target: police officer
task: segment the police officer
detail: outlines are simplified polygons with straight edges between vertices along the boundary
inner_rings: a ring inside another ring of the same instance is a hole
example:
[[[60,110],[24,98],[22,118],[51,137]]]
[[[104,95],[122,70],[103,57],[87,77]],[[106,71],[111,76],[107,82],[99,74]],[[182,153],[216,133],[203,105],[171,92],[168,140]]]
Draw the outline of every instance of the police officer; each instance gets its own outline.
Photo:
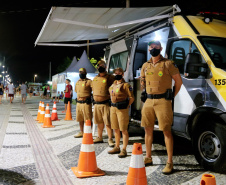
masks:
[[[83,136],[84,121],[89,120],[93,121],[92,120],[92,110],[91,97],[92,87],[91,89],[92,82],[90,79],[86,78],[87,73],[85,68],[80,68],[79,70],[79,74],[80,78],[76,83],[75,87],[75,91],[77,94],[76,103],[77,101],[76,110],[76,121],[79,122],[80,128],[80,132],[76,135],[73,137],[78,138],[79,138]]]
[[[115,147],[111,150],[107,152],[110,154],[115,154],[119,153],[118,158],[122,158],[127,156],[127,153],[126,148],[128,143],[129,137],[127,129],[128,129],[129,119],[129,106],[133,103],[134,99],[132,88],[130,84],[126,83],[123,77],[124,73],[123,69],[121,68],[116,68],[114,71],[115,76],[115,80],[114,82],[109,89],[110,94],[111,98],[111,112],[110,110],[111,126],[113,130],[114,128],[115,134]],[[120,146],[119,148],[120,142],[120,137],[121,139],[120,131],[122,132],[123,140],[123,148],[120,153]]]
[[[176,96],[179,91],[182,84],[182,80],[178,69],[174,62],[163,57],[160,53],[162,50],[161,43],[158,41],[152,41],[148,43],[149,47],[149,51],[152,56],[150,60],[143,64],[141,71],[141,87],[145,88],[147,93],[147,98],[142,109],[142,115],[141,124],[145,129],[146,158],[145,156],[144,161],[146,166],[152,164],[151,152],[151,148],[153,140],[153,133],[154,125],[156,118],[158,119],[159,129],[163,131],[167,151],[168,159],[166,165],[162,172],[165,174],[171,173],[173,169],[173,163],[172,159],[173,153],[173,137],[171,132],[171,128],[173,120],[173,113],[172,109],[171,96]],[[172,94],[172,78],[175,82],[175,92],[176,93]]]
[[[114,76],[106,72],[106,65],[105,61],[101,60],[100,60],[97,65],[98,66],[97,68],[99,72],[99,74],[93,79],[92,86],[94,102],[94,123],[97,124],[98,128],[98,136],[94,141],[94,143],[103,143],[102,132],[103,134],[104,125],[106,125],[108,137],[108,143],[110,147],[114,147],[114,143],[112,139],[113,132],[112,131],[110,121],[110,108],[109,104],[110,100],[109,88],[112,84],[114,81]]]

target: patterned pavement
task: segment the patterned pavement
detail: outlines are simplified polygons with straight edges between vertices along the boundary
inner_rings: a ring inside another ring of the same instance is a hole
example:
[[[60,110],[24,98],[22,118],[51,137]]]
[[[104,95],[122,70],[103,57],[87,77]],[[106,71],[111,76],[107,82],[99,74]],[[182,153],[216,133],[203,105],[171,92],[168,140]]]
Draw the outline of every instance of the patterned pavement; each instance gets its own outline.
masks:
[[[105,176],[80,179],[75,176],[71,170],[71,167],[77,167],[82,138],[75,139],[73,136],[79,131],[79,124],[75,121],[63,121],[65,115],[60,111],[64,110],[63,102],[57,103],[57,110],[60,121],[53,122],[54,128],[42,128],[40,124],[35,121],[37,114],[40,98],[36,97],[28,98],[26,105],[20,104],[21,100],[18,96],[11,105],[4,98],[0,108],[0,147],[1,151],[0,156],[0,185],[31,185],[35,184],[42,185],[68,185],[72,184],[79,185],[124,185],[126,182],[132,151],[133,142],[138,142],[142,143],[143,152],[145,155],[145,150],[144,139],[139,136],[133,136],[130,133],[130,140],[127,149],[128,157],[121,159],[114,155],[107,154],[107,151],[110,149],[107,144],[107,137],[105,136],[104,143],[94,145],[95,149],[97,164],[99,168],[106,172]],[[149,185],[199,185],[201,178],[204,173],[209,173],[215,175],[216,179],[217,185],[221,185],[226,184],[226,175],[207,171],[200,167],[194,158],[190,142],[175,136],[174,155],[174,173],[170,175],[163,175],[160,171],[164,168],[167,158],[163,138],[161,132],[155,132],[153,148],[153,159],[154,165],[146,168],[146,173]],[[76,106],[72,105],[72,115],[75,120],[75,110]],[[49,102],[51,110],[53,105],[49,100],[45,100],[45,105]]]

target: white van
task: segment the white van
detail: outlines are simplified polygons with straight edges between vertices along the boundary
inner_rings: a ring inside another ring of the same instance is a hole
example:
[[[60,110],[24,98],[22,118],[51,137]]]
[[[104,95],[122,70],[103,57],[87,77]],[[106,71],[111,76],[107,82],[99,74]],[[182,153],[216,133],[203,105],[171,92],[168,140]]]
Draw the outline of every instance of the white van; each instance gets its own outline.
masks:
[[[121,67],[125,72],[125,78],[133,87],[135,99],[131,109],[131,124],[139,125],[141,116],[142,103],[140,99],[141,92],[139,74],[140,76],[140,70],[143,64],[150,59],[147,43],[152,40],[159,40],[163,48],[161,54],[175,62],[179,69],[183,82],[181,89],[174,101],[174,121],[172,129],[174,134],[184,137],[191,140],[194,148],[196,159],[204,168],[220,172],[226,172],[226,111],[226,23],[215,19],[212,20],[206,15],[206,23],[203,16],[184,16],[178,15],[173,17],[157,21],[153,24],[133,34],[127,33],[128,36],[110,45],[106,48],[105,57],[108,64],[108,72],[111,74],[114,68]],[[154,130],[158,130],[157,123]]]
[[[174,103],[174,121],[172,129],[174,134],[188,139],[192,141],[193,146],[196,159],[204,168],[219,172],[226,173],[226,73],[226,23],[217,19],[213,19],[212,15],[187,16],[175,15],[181,10],[175,5],[171,7],[127,8],[83,8],[61,7],[52,7],[52,8],[34,45],[59,46],[71,46],[76,47],[89,45],[109,43],[111,44],[105,48],[105,56],[108,72],[112,73],[114,68],[121,67],[125,72],[125,80],[131,84],[133,88],[135,96],[135,102],[131,105],[130,116],[131,116],[130,125],[140,126],[142,103],[140,99],[141,92],[139,79],[140,69],[145,62],[151,57],[148,51],[148,42],[155,39],[161,42],[163,49],[161,53],[164,57],[171,59],[175,62],[179,69],[183,80],[183,84],[179,93],[175,98]],[[80,41],[85,40],[82,44],[59,43],[59,42]],[[86,40],[94,40],[96,39],[109,39],[106,41],[101,40],[95,43],[90,43]],[[154,130],[158,130],[157,123]]]

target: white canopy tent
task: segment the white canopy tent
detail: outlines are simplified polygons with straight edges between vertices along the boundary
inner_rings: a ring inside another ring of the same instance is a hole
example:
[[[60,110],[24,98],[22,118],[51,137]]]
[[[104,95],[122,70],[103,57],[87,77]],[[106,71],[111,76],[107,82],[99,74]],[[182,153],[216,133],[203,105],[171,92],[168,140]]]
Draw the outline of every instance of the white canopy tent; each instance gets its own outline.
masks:
[[[74,91],[75,86],[76,82],[80,79],[79,74],[79,69],[82,68],[86,68],[87,72],[87,78],[91,79],[91,80],[97,75],[95,67],[91,64],[88,58],[85,49],[83,53],[81,56],[79,61],[75,63],[71,62],[75,65],[73,65],[69,68],[63,72],[59,74],[53,76],[53,78],[59,78],[57,81],[57,91],[61,91],[60,92],[65,90],[65,79],[67,79],[67,78],[71,80],[71,84],[73,88],[73,98],[74,100],[77,96],[77,95]],[[63,79],[59,79],[62,78],[63,75],[64,79],[62,80]],[[73,61],[75,62],[75,60]]]
[[[75,65],[76,65],[78,61],[77,62],[76,56],[74,56],[72,61],[68,68],[62,73],[73,72],[73,69]]]
[[[72,46],[76,47],[82,46],[86,46],[87,44],[85,41],[84,44],[78,44],[58,43],[61,42],[79,41],[94,40],[101,40],[94,43],[87,43],[90,45],[108,43],[114,42],[114,39],[140,26],[148,23],[154,20],[170,17],[175,13],[180,12],[179,6],[175,5],[173,6],[158,7],[138,8],[90,8],[58,7],[52,7],[46,20],[35,42],[35,45],[58,46]],[[108,39],[108,41],[103,41],[100,39]]]

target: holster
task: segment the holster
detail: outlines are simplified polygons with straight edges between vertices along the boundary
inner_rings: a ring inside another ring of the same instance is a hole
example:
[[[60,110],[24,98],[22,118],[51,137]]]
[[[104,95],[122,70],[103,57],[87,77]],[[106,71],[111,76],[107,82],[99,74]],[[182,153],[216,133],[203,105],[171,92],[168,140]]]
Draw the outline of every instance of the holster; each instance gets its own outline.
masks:
[[[140,96],[142,102],[145,102],[147,98],[147,96],[146,89],[144,89],[141,94],[141,98]]]
[[[165,99],[168,100],[172,100],[173,98],[173,93],[172,89],[167,89]]]
[[[86,104],[91,104],[92,102],[91,101],[91,97],[90,97],[86,99]]]

